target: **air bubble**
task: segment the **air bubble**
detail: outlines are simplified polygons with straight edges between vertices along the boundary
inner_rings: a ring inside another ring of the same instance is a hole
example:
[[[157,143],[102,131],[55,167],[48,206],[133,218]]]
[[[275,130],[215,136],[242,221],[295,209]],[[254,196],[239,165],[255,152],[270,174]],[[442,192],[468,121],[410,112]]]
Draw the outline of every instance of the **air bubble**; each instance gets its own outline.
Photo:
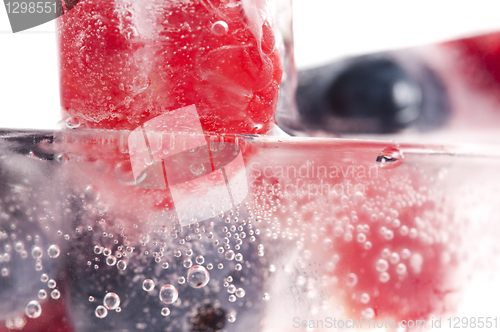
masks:
[[[358,279],[357,275],[353,273],[349,273],[347,277],[346,285],[349,287],[353,287],[357,284],[358,280]]]
[[[60,294],[59,290],[55,289],[51,292],[51,298],[56,300],[60,298]]]
[[[370,301],[370,297],[367,293],[363,293],[360,298],[360,302],[364,304],[368,303]]]
[[[31,253],[33,258],[38,259],[42,257],[43,256],[43,252],[41,248],[37,246],[36,246],[32,249]]]
[[[103,303],[106,308],[110,310],[114,310],[119,307],[121,300],[120,302],[120,298],[116,293],[112,292],[109,292],[111,293],[107,293],[104,298]]]
[[[187,280],[189,285],[194,288],[201,288],[207,285],[210,279],[210,275],[208,271],[202,266],[197,265],[190,268],[187,273]]]
[[[100,305],[96,307],[95,312],[96,317],[100,318],[102,319],[106,317],[108,313],[108,311],[104,306]]]
[[[56,285],[57,285],[55,280],[51,279],[50,279],[47,284],[49,288],[51,288],[52,289],[56,287]]]
[[[366,235],[364,233],[361,233],[357,234],[357,241],[360,243],[364,243],[366,240]]]
[[[236,287],[233,285],[229,285],[227,289],[227,292],[231,293],[231,294],[236,292]]]
[[[102,253],[104,248],[103,247],[99,245],[95,245],[94,248],[94,253],[96,254],[100,254]]]
[[[399,149],[391,147],[389,147],[382,150],[382,151],[379,155],[376,160],[377,164],[382,168],[386,169],[390,169],[395,168],[399,166],[403,163],[404,156],[403,154]]]
[[[200,255],[195,258],[196,264],[200,264],[199,265],[203,264],[205,260],[203,256],[201,255]]]
[[[155,284],[153,280],[151,279],[145,279],[142,286],[143,290],[148,292],[152,291],[155,287]]]
[[[187,268],[193,267],[191,266],[193,265],[191,259],[186,259],[183,261],[183,265],[186,269]]]
[[[235,302],[237,298],[236,297],[235,295],[231,294],[229,297],[229,301],[231,302]]]
[[[242,288],[238,288],[235,293],[238,298],[243,298],[245,295],[245,290]]]
[[[390,277],[390,275],[386,272],[382,272],[379,276],[379,280],[383,283],[385,283],[389,281]]]
[[[81,124],[81,123],[79,118],[75,116],[71,117],[68,117],[65,121],[67,129],[68,128],[73,129],[78,128]]]
[[[365,317],[369,319],[374,317],[374,310],[372,308],[368,308],[364,310],[361,313],[362,316]]]
[[[109,255],[111,256],[106,257],[106,264],[109,266],[114,266],[116,264],[117,260],[115,256],[113,255]]]
[[[47,282],[49,279],[48,275],[44,273],[45,274],[42,274],[40,278],[41,282]]]
[[[182,283],[183,285],[186,281],[185,277],[181,276],[179,277],[178,278],[178,283],[182,285]]]
[[[124,260],[119,260],[116,265],[119,270],[125,270],[127,267],[127,262]]]
[[[401,263],[399,263],[396,268],[396,273],[399,275],[404,275],[406,273],[407,269],[405,264]]]
[[[263,296],[263,300],[268,301],[270,300],[270,296],[269,293],[264,293]]]
[[[159,293],[159,297],[162,302],[166,304],[170,304],[175,302],[177,300],[178,296],[178,292],[176,288],[172,285],[168,284],[163,286],[162,286]]]
[[[56,245],[50,245],[48,249],[47,248],[47,252],[50,258],[57,258],[60,254],[60,248]]]
[[[163,307],[161,310],[161,315],[166,317],[167,316],[171,315],[170,314],[170,309],[167,307]]]
[[[38,301],[34,300],[28,303],[25,308],[25,312],[28,317],[33,319],[37,318],[41,315],[42,311],[41,305],[40,305]]]
[[[376,264],[376,270],[379,272],[383,272],[387,271],[387,270],[389,266],[388,262],[384,259],[379,259]]]
[[[38,297],[43,300],[44,299],[47,297],[47,293],[44,289],[40,289],[38,292]]]
[[[392,264],[396,264],[400,261],[400,257],[399,254],[398,254],[394,252],[394,253],[391,254],[390,259],[390,263]]]
[[[405,249],[402,250],[401,254],[401,258],[404,259],[408,259],[411,255],[411,254],[410,250],[409,250],[405,248]]]
[[[215,35],[217,36],[221,36],[225,35],[228,31],[228,24],[224,21],[221,20],[221,21],[214,22],[211,28],[211,32]]]

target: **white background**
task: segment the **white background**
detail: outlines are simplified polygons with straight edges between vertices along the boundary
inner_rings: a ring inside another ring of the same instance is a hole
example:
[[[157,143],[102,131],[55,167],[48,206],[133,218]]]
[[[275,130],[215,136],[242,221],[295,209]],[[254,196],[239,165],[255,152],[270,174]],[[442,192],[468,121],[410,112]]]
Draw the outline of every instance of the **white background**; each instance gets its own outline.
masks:
[[[478,0],[472,1],[446,0],[294,0],[294,26],[296,63],[299,68],[309,67],[329,61],[336,58],[376,51],[427,44],[479,33],[500,30],[500,0]],[[46,129],[59,127],[59,96],[56,40],[53,21],[21,33],[12,34],[4,5],[0,5],[0,128],[33,128]]]

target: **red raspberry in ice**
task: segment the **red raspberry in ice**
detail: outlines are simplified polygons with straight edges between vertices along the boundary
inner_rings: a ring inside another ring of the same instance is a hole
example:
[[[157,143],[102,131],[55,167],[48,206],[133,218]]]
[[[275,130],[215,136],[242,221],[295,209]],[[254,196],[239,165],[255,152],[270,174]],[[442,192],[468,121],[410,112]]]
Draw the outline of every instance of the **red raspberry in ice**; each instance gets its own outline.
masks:
[[[281,65],[273,34],[268,21],[255,17],[253,10],[258,12],[261,8],[247,8],[249,4],[236,0],[224,1],[220,0],[180,2],[176,1],[149,2],[101,1],[82,0],[72,11],[59,18],[59,27],[61,59],[61,101],[65,116],[77,116],[85,127],[112,129],[133,129],[148,120],[166,112],[194,104],[199,112],[203,129],[207,132],[224,133],[262,134],[267,132],[274,121],[274,114],[282,72]]]

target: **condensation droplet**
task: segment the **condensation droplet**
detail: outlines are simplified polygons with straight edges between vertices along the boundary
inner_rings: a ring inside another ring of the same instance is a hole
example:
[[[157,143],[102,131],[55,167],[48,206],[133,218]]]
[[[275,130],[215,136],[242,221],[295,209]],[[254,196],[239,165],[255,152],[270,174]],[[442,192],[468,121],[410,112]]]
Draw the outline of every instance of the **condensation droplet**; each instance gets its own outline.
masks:
[[[403,163],[404,156],[402,152],[398,149],[393,147],[389,147],[382,150],[382,151],[379,155],[376,160],[377,164],[382,168],[387,169],[395,168],[399,166]]]
[[[176,301],[178,297],[178,292],[176,288],[172,285],[169,284],[162,286],[159,293],[159,297],[162,302],[166,304],[170,304]]]

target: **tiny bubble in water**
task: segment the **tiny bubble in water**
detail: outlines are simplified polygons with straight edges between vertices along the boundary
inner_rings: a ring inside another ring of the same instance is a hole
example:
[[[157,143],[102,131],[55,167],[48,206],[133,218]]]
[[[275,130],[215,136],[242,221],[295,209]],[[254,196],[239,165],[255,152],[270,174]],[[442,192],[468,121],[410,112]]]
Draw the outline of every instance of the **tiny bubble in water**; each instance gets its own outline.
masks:
[[[108,311],[104,306],[100,305],[96,307],[95,312],[96,317],[101,318],[101,319],[106,317],[108,313]]]
[[[119,270],[125,270],[127,267],[127,261],[125,260],[119,260],[116,265]]]
[[[47,292],[45,290],[41,289],[40,289],[38,293],[38,297],[41,299],[45,299],[47,296]]]
[[[51,288],[52,289],[56,287],[56,281],[52,279],[50,279],[47,284],[49,288]]]
[[[56,289],[54,289],[51,293],[51,298],[56,300],[60,298],[60,292]]]
[[[28,317],[33,319],[37,318],[41,315],[42,311],[41,305],[40,305],[38,301],[34,300],[28,303],[25,308],[25,312]]]
[[[176,288],[172,285],[169,284],[162,286],[159,293],[159,297],[162,302],[166,304],[170,304],[176,301],[178,297],[178,292]]]
[[[186,259],[183,261],[183,265],[185,268],[189,268],[193,265],[191,259]]]
[[[79,118],[75,116],[71,117],[66,118],[65,123],[67,128],[74,129],[79,127],[81,123]]]
[[[171,315],[170,314],[170,309],[167,307],[163,307],[161,310],[161,315],[166,317],[167,316]]]
[[[237,297],[242,298],[245,296],[245,290],[242,288],[238,288],[235,293]]]
[[[225,35],[228,31],[228,24],[224,21],[221,20],[214,23],[213,24],[211,28],[211,32],[215,35],[217,36],[221,36]]]
[[[113,292],[109,292],[111,293],[107,293],[104,298],[103,303],[106,308],[110,310],[114,310],[118,307],[119,307],[121,301],[119,296],[115,293]]]
[[[142,286],[143,290],[148,292],[152,291],[155,287],[155,284],[153,280],[151,279],[145,279]]]
[[[202,266],[197,265],[190,268],[187,273],[187,280],[189,285],[194,288],[201,288],[207,285],[210,279],[210,275],[208,271]]]

